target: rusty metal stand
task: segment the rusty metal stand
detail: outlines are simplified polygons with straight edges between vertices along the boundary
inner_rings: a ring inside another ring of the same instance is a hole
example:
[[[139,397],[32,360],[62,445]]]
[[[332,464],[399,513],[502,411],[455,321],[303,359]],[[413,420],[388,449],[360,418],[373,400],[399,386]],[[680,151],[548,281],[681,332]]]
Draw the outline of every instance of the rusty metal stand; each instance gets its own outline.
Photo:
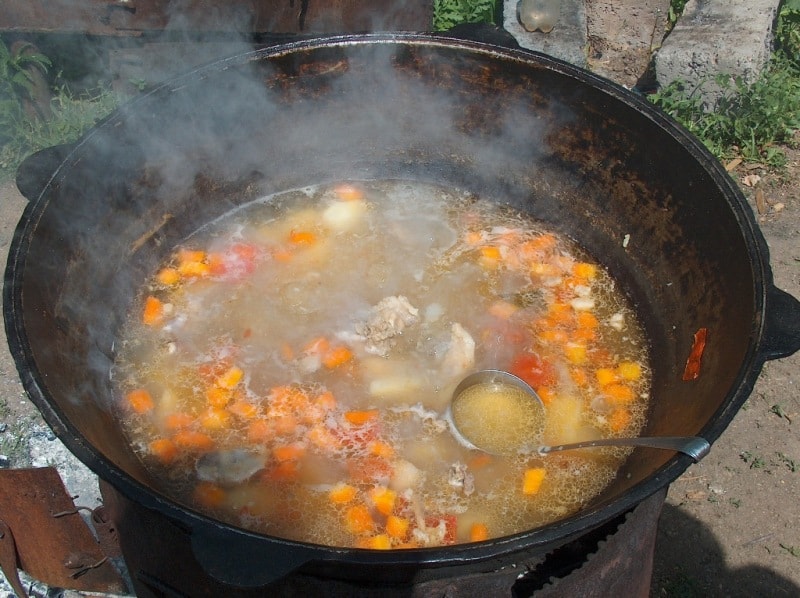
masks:
[[[96,536],[90,530],[66,490],[56,468],[43,468],[0,470],[0,568],[16,594],[21,598],[27,595],[19,576],[20,569],[49,586],[74,590],[111,593],[124,593],[127,586],[109,558],[119,554],[115,531],[101,507],[91,512]]]

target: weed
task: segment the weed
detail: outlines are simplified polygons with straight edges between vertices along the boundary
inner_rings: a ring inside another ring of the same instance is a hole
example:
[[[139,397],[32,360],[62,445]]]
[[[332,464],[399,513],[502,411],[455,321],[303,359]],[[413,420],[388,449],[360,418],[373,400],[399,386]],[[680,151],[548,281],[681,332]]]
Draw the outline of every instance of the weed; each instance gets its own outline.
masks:
[[[651,101],[677,120],[702,141],[715,156],[724,161],[738,155],[749,161],[763,163],[776,169],[785,165],[785,154],[777,145],[791,143],[794,132],[800,128],[800,0],[788,0],[782,8],[776,27],[777,48],[767,67],[758,79],[749,84],[742,78],[722,74],[703,82],[690,92],[685,82],[675,81],[650,96]],[[707,84],[715,84],[723,93],[714,107],[705,106],[699,92]]]
[[[733,507],[738,508],[740,507],[742,503],[741,499],[735,498],[730,498],[728,501]]]
[[[0,184],[12,177],[20,162],[29,154],[44,148],[76,140],[80,134],[114,109],[119,101],[107,87],[79,96],[73,95],[64,83],[57,84],[53,90],[53,98],[50,104],[51,115],[46,119],[32,118],[25,112],[24,103],[29,100],[32,83],[30,67],[44,69],[51,64],[48,58],[40,54],[12,53],[0,38]]]
[[[766,461],[762,456],[755,454],[750,451],[743,451],[740,456],[744,462],[748,464],[750,469],[763,469],[766,465]]]
[[[494,23],[495,0],[434,0],[433,15],[433,30],[438,31],[445,31],[457,25],[467,23]]]
[[[796,473],[798,471],[798,467],[800,467],[796,461],[781,452],[777,452],[776,454],[780,463],[786,466],[792,473]]]
[[[780,543],[780,547],[787,551],[790,554],[795,557],[800,557],[800,547],[799,547],[792,545],[791,546]]]
[[[788,414],[784,410],[780,404],[775,404],[770,408],[770,412],[774,413],[774,414],[780,416],[778,417],[785,418],[790,424],[792,421]]]

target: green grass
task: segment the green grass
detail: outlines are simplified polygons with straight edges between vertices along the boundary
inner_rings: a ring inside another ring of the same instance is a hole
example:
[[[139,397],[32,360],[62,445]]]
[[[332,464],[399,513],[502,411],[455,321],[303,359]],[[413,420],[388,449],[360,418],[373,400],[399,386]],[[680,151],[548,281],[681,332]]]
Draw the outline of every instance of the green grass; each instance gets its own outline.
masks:
[[[714,155],[723,160],[739,157],[751,162],[759,162],[778,169],[785,164],[785,156],[781,145],[792,143],[793,135],[800,127],[800,0],[787,0],[781,9],[775,31],[776,49],[766,69],[756,81],[748,83],[741,78],[722,74],[690,91],[684,82],[676,81],[650,96],[651,101],[680,122],[703,142]],[[705,106],[700,94],[705,84],[716,84],[724,93],[715,107]],[[672,0],[674,5],[683,0]]]
[[[472,23],[494,23],[495,0],[434,0],[433,15],[433,30],[438,31],[445,31],[459,24]]]
[[[51,90],[50,115],[46,118],[31,115],[25,108],[33,90],[33,78],[30,69],[37,69],[46,74],[52,62],[42,54],[13,54],[6,44],[0,38],[0,184],[13,177],[20,162],[28,155],[44,148],[76,140],[83,132],[109,113],[117,106],[118,100],[111,90],[104,87],[75,96],[58,76],[53,77],[55,83]]]

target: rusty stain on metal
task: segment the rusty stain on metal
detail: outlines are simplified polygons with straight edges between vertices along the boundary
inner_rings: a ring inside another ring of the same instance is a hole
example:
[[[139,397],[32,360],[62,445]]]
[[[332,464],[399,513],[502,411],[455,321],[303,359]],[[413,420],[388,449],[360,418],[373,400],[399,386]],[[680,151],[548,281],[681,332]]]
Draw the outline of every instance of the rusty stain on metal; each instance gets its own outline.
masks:
[[[10,528],[3,520],[0,520],[0,569],[11,586],[16,595],[20,598],[28,598],[20,579],[18,569],[19,561],[14,538]]]
[[[124,592],[125,584],[116,569],[105,560],[108,555],[104,553],[67,492],[56,469],[51,467],[40,468],[0,470],[0,512],[3,520],[0,524],[0,563],[7,578],[12,581],[15,572],[20,569],[48,586],[95,592]]]

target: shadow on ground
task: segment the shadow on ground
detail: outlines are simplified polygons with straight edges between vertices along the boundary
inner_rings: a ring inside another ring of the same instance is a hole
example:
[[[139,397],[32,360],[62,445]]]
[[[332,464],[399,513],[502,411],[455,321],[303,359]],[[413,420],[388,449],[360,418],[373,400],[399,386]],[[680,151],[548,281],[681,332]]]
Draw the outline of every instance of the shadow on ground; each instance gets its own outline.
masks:
[[[711,528],[674,505],[665,504],[660,518],[656,544],[651,593],[651,598],[751,598],[757,596],[782,597],[800,597],[800,588],[791,580],[767,568],[754,565],[732,569],[727,565],[723,548],[717,540]]]

